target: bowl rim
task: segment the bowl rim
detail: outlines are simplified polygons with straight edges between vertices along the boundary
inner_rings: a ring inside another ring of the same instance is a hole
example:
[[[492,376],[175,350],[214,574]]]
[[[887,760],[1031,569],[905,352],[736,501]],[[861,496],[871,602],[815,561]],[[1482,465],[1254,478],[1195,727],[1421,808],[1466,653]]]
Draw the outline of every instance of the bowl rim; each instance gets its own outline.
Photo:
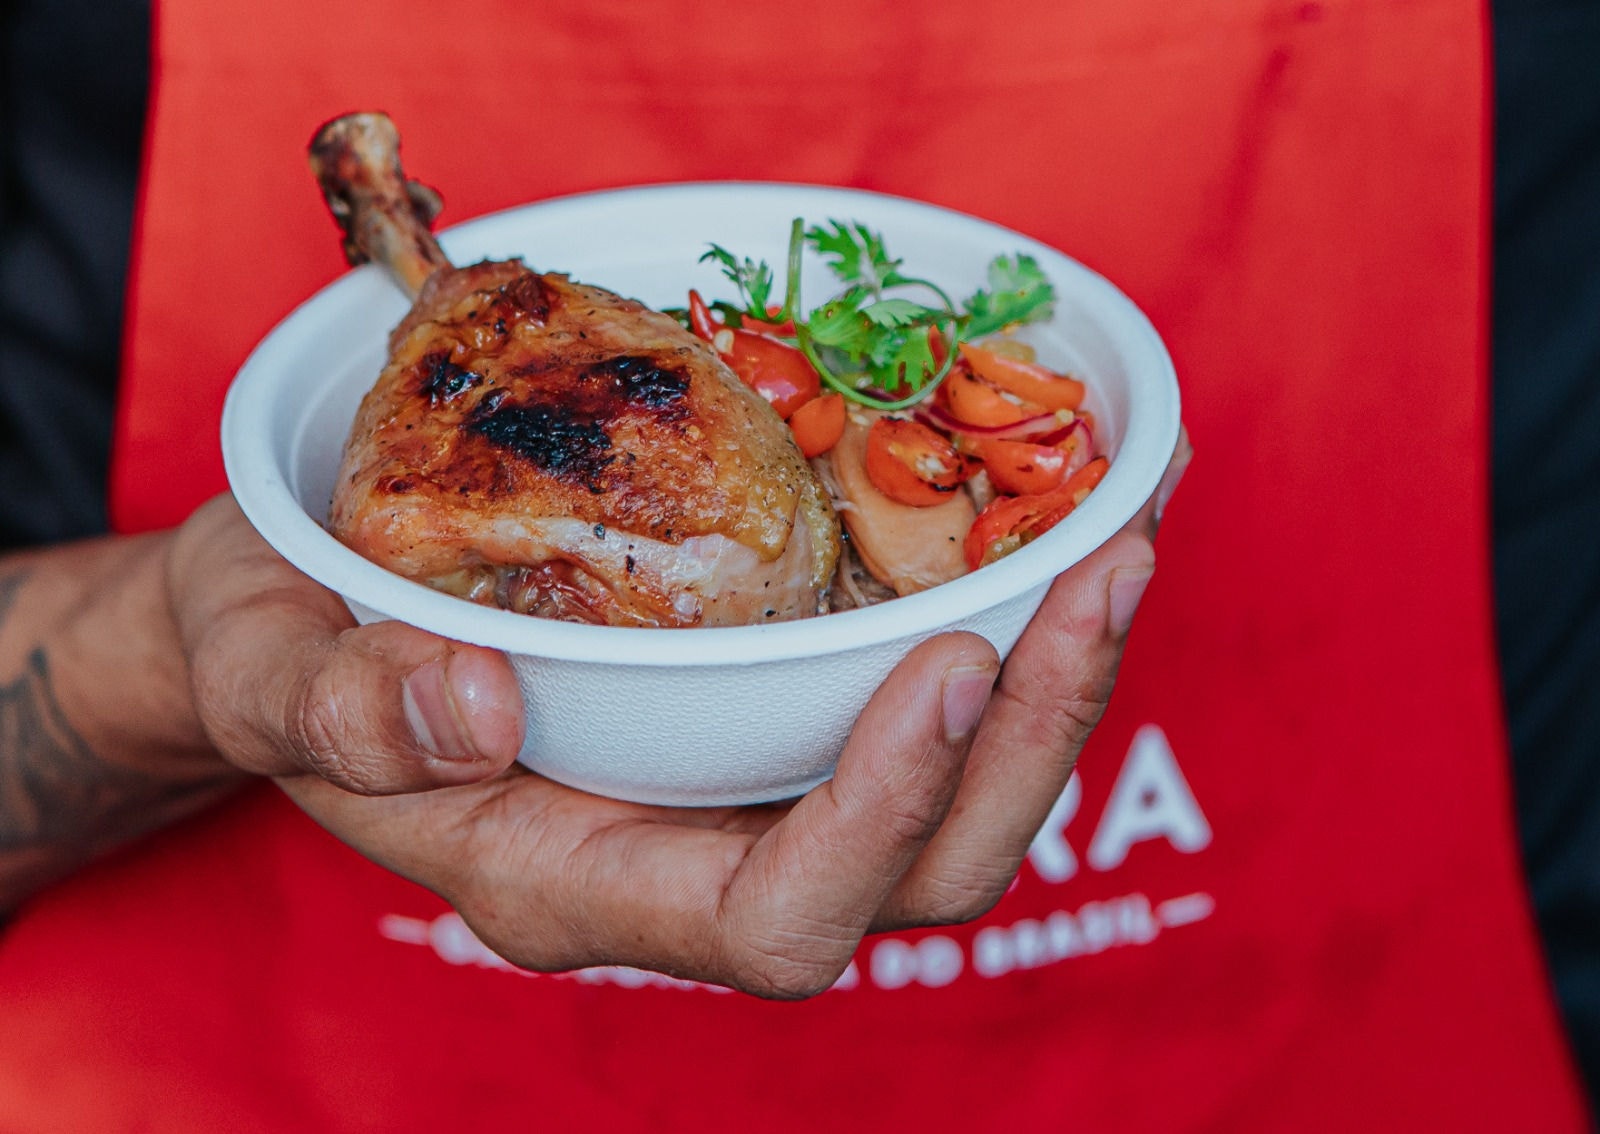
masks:
[[[536,210],[546,219],[648,202],[666,209],[674,197],[731,194],[745,207],[752,196],[767,197],[777,213],[779,202],[808,197],[840,202],[853,198],[885,208],[927,213],[995,237],[997,249],[1027,252],[1049,262],[1049,272],[1075,276],[1073,292],[1136,368],[1149,367],[1139,391],[1130,391],[1128,419],[1117,456],[1097,490],[1064,522],[1009,557],[929,590],[864,608],[793,621],[736,627],[650,628],[606,627],[541,619],[472,603],[391,573],[341,543],[303,509],[278,465],[272,440],[259,424],[271,415],[274,366],[297,348],[301,333],[380,268],[369,264],[346,272],[296,307],[252,350],[227,390],[220,435],[227,479],[245,516],[275,550],[303,573],[358,605],[448,638],[528,656],[592,663],[678,667],[766,663],[857,649],[902,639],[928,637],[1048,582],[1112,537],[1154,493],[1177,442],[1180,419],[1179,389],[1170,354],[1147,317],[1120,289],[1076,259],[1023,233],[948,207],[877,191],[793,182],[693,181],[629,186],[552,197],[480,215],[441,231],[442,244],[474,245]]]

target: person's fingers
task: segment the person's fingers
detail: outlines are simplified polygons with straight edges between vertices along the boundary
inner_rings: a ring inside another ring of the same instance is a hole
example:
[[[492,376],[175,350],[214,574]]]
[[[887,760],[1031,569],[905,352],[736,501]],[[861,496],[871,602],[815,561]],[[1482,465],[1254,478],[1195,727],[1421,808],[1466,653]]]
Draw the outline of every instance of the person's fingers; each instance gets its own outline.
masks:
[[[491,949],[521,967],[549,971],[601,963],[628,964],[780,998],[808,996],[829,987],[843,970],[883,901],[942,821],[959,784],[969,739],[998,667],[992,646],[973,635],[948,635],[921,645],[884,682],[857,723],[834,778],[789,807],[692,812],[636,806],[590,796],[533,776],[510,775],[494,782],[409,797],[361,800],[305,776],[284,781],[284,787],[313,817],[369,856],[445,896]]]
[[[584,935],[606,955],[658,968],[667,957],[673,972],[771,997],[809,996],[828,987],[845,968],[885,897],[940,824],[959,783],[969,737],[998,669],[993,647],[974,635],[951,635],[922,644],[883,683],[856,724],[833,779],[804,796],[765,832],[694,829],[651,823],[616,826],[589,837],[571,851],[568,878],[581,881]],[[705,864],[701,871],[685,870],[686,854]],[[569,903],[567,917],[576,919],[578,903]]]
[[[189,663],[195,707],[213,744],[236,766],[260,774],[314,773],[350,791],[366,794],[404,792],[482,779],[500,772],[515,758],[521,742],[522,710],[519,688],[508,661],[498,652],[455,643],[391,621],[358,628],[338,598],[294,570],[265,546],[229,500],[222,498],[201,509],[175,542],[168,580],[175,618]]]
[[[825,989],[841,972],[886,899],[943,823],[959,786],[971,738],[1000,668],[992,644],[973,634],[951,634],[923,644],[892,672],[857,722],[833,778],[797,803],[785,818],[754,845],[725,896],[721,911],[729,939],[739,947],[725,960],[734,972],[750,974],[771,994],[794,995]],[[795,964],[795,942],[811,942],[808,963]]]
[[[1154,568],[1154,552],[1148,538],[1127,529],[1057,580],[1007,661],[975,739],[962,785],[947,819],[880,911],[874,929],[967,921],[987,911],[1004,894],[1036,832],[1065,785],[1083,745],[1102,714],[1109,697],[1133,615]]]

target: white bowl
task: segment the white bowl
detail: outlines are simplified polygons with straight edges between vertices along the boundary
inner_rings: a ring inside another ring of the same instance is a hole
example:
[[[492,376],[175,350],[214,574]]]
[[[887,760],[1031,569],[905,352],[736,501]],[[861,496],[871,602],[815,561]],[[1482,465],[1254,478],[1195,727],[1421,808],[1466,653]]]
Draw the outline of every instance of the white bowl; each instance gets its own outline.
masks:
[[[1043,360],[1086,379],[1099,442],[1113,460],[1105,480],[1080,508],[1046,535],[991,566],[921,594],[815,619],[748,627],[662,630],[598,627],[538,619],[468,603],[396,576],[341,545],[323,528],[341,450],[357,405],[385,362],[386,335],[408,309],[406,300],[379,269],[363,266],[322,290],[275,328],[246,361],[229,391],[221,428],[227,475],[243,512],[276,550],[312,578],[342,595],[361,622],[394,617],[449,638],[506,650],[520,679],[528,718],[521,762],[544,775],[592,792],[645,802],[706,806],[794,797],[826,779],[866,699],[907,651],[930,636],[957,628],[982,634],[1005,656],[1037,608],[1051,580],[1112,536],[1154,491],[1177,439],[1180,399],[1170,358],[1146,317],[1111,284],[1069,257],[1011,230],[927,204],[862,191],[774,184],[716,183],[655,186],[565,197],[486,216],[443,233],[442,244],[457,263],[519,255],[537,270],[561,271],[656,306],[683,306],[688,287],[731,298],[731,287],[712,265],[697,263],[710,241],[783,267],[791,218],[858,220],[883,233],[891,253],[959,298],[984,285],[985,267],[995,254],[1030,253],[1051,277],[1059,296],[1053,321],[1027,332]],[[836,288],[822,267],[810,264],[801,288],[809,306]]]

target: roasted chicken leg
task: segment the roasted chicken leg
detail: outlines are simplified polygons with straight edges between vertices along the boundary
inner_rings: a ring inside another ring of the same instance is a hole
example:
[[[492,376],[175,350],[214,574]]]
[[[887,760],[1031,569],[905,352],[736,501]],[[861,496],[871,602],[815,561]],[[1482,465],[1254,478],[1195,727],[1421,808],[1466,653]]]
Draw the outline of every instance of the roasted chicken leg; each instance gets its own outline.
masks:
[[[402,575],[470,600],[528,614],[609,625],[682,627],[751,624],[823,613],[839,552],[838,518],[780,417],[706,346],[671,318],[608,291],[530,270],[519,259],[453,268],[428,229],[438,200],[401,173],[396,130],[383,115],[361,114],[331,121],[313,139],[310,159],[354,261],[377,260],[416,298],[412,309],[391,335],[389,361],[356,415],[336,484],[329,527],[348,547]]]

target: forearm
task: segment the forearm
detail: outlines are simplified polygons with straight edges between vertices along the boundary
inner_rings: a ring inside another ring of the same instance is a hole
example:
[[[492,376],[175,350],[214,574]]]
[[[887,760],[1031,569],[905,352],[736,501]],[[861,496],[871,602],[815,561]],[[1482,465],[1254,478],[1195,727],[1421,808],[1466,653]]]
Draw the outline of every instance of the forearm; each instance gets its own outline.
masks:
[[[212,752],[191,706],[187,668],[170,612],[165,573],[168,534],[115,537],[0,557],[0,910],[8,910],[33,891],[106,850],[203,807],[227,791],[240,777]]]

